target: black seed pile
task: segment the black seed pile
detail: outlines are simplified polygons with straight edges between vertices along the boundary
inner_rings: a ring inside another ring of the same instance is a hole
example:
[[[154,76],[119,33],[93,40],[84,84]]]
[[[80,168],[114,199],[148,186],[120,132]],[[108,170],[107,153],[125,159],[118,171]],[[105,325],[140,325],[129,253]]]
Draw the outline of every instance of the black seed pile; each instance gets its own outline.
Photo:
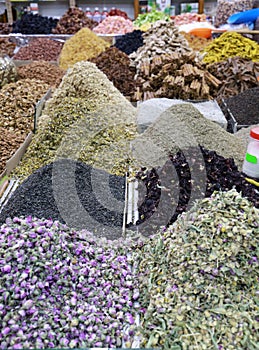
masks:
[[[24,15],[23,15],[21,19],[16,21],[13,25],[13,29],[12,32],[14,33],[31,34],[51,34],[53,29],[57,26],[58,20],[51,17],[46,17],[36,14],[29,13]]]
[[[125,187],[125,178],[109,174],[104,171],[95,169],[83,163],[72,160],[62,159],[39,169],[29,177],[18,187],[0,213],[0,224],[5,222],[6,218],[11,217],[31,216],[41,218],[57,220],[72,228],[79,229],[86,229],[99,236],[105,236],[110,239],[120,238],[123,222]]]
[[[197,191],[199,198],[210,197],[213,192],[218,190],[227,191],[234,188],[254,204],[255,207],[259,208],[259,192],[256,186],[252,185],[245,180],[245,175],[238,171],[233,159],[227,159],[219,155],[214,151],[210,151],[200,147],[204,161],[206,172],[206,187],[202,186],[204,179],[202,178],[195,182],[195,188],[192,184],[192,168],[190,168],[183,151],[179,151],[175,156],[170,157],[163,167],[155,169],[147,170],[144,168],[139,171],[136,176],[140,183],[138,210],[139,210],[139,219],[136,225],[141,225],[141,232],[145,235],[149,235],[153,232],[153,229],[171,224],[176,221],[178,215],[187,210],[192,192]],[[188,154],[192,154],[192,160],[198,161],[201,154],[197,149],[193,148],[188,150]],[[172,164],[177,174],[172,183]],[[204,194],[202,188],[207,188]],[[167,193],[166,188],[172,190]],[[169,211],[166,216],[165,211]],[[178,183],[174,182],[177,178]],[[174,207],[174,212],[171,211]]]
[[[259,123],[259,87],[249,89],[237,95],[232,97],[225,100],[227,106],[235,118],[239,125],[254,125]]]
[[[114,46],[128,55],[138,50],[139,47],[143,46],[144,42],[143,43],[143,38],[142,36],[143,32],[139,30],[134,30],[133,32],[129,33],[126,34],[117,39],[116,38],[116,42]]]

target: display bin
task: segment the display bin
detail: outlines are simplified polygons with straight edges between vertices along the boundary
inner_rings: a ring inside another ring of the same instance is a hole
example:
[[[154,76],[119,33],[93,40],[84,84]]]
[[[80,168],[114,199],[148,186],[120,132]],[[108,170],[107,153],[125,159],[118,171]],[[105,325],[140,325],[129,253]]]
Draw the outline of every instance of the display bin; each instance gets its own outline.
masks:
[[[227,130],[232,133],[235,133],[242,128],[246,128],[252,125],[244,125],[238,124],[238,123],[233,114],[231,110],[228,106],[226,101],[222,97],[221,102],[222,106],[222,110],[223,110],[227,120]]]

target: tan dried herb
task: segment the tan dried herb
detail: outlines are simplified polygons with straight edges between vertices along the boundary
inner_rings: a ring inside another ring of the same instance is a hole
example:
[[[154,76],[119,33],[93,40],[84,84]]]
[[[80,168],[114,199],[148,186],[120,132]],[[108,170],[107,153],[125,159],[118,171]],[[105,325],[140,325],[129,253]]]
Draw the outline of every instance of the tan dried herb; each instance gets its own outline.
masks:
[[[35,107],[36,103],[40,100],[47,91],[49,86],[40,81],[33,79],[26,79],[15,82],[8,84],[3,87],[0,92],[0,127],[3,127],[10,131],[15,131],[23,135],[27,135],[33,128],[34,115],[35,111]]]
[[[65,42],[65,43],[62,49],[59,59],[59,64],[62,69],[66,69],[73,66],[76,62],[85,61],[92,58],[98,56],[102,52],[108,47],[110,46],[106,41],[100,38],[89,29],[87,28],[83,28]]]

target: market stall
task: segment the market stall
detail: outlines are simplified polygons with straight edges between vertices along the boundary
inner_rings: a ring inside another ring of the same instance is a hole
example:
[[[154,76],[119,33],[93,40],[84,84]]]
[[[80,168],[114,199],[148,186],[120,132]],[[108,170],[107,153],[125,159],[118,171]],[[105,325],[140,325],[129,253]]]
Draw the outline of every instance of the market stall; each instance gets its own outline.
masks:
[[[199,1],[199,11],[173,15],[154,6],[146,13],[138,14],[133,21],[121,8],[107,10],[103,19],[73,5],[58,19],[28,13],[0,37],[0,343],[0,349],[123,348],[158,348],[166,350],[211,349],[227,350],[256,349],[259,342],[258,284],[259,238],[259,104],[259,45],[256,39],[257,6],[251,1],[236,1],[236,7],[223,5],[224,0],[219,0],[215,21],[204,12],[206,2]]]

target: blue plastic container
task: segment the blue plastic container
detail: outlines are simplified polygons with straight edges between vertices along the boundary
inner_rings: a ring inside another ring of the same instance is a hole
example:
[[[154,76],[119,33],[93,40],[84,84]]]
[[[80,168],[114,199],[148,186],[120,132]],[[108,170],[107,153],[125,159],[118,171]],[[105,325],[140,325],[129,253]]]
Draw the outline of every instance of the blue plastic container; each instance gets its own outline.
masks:
[[[230,24],[238,24],[255,22],[259,16],[259,8],[255,8],[255,9],[248,10],[243,12],[239,12],[234,14],[230,16],[227,22]]]

